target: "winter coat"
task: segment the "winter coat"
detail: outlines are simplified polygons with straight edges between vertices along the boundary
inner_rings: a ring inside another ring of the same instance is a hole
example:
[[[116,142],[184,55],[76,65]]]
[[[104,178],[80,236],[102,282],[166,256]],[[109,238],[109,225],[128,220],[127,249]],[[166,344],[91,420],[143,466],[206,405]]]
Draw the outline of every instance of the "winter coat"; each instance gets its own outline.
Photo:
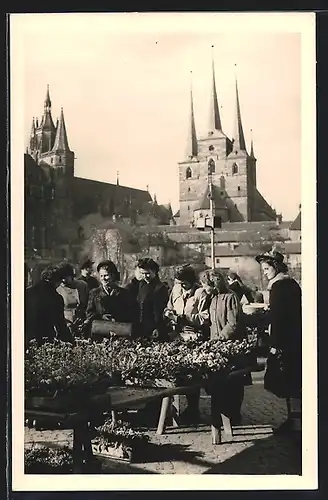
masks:
[[[131,297],[127,290],[121,287],[117,287],[107,293],[103,287],[104,286],[100,286],[90,291],[88,304],[86,312],[86,319],[87,323],[91,323],[93,320],[102,319],[102,315],[110,315],[115,321],[120,322],[132,323],[136,320],[137,306],[135,301]]]
[[[282,351],[284,367],[286,371],[286,378],[289,382],[290,390],[290,396],[297,397],[294,395],[301,391],[302,380],[302,319],[301,296],[301,289],[299,285],[295,280],[284,274],[278,274],[269,284],[269,290],[270,294],[269,305],[270,339],[271,346]]]
[[[83,276],[81,275],[76,279],[84,281],[87,285],[88,286],[88,290],[90,291],[94,289],[99,287],[99,282],[95,277],[91,276]]]
[[[40,342],[45,337],[50,341],[56,338],[65,341],[72,341],[72,336],[66,324],[64,313],[64,302],[62,297],[57,292],[53,286],[47,282],[41,281],[25,290],[25,341],[27,342],[33,338]]]
[[[150,283],[146,283],[143,279],[139,283],[137,296],[138,310],[138,334],[141,336],[151,336],[154,330],[157,330],[160,338],[164,338],[167,333],[163,313],[168,301],[169,293],[167,286],[156,277]]]
[[[240,302],[236,294],[232,292],[225,293],[219,293],[212,298],[209,309],[210,321],[210,339],[229,340],[241,339],[245,333],[242,310]]]
[[[171,311],[180,321],[180,331],[183,332],[186,330],[189,332],[207,334],[207,329],[209,322],[209,306],[210,298],[204,289],[198,285],[187,291],[182,288],[180,284],[175,284],[170,294],[168,303],[166,308],[164,314],[169,314]]]

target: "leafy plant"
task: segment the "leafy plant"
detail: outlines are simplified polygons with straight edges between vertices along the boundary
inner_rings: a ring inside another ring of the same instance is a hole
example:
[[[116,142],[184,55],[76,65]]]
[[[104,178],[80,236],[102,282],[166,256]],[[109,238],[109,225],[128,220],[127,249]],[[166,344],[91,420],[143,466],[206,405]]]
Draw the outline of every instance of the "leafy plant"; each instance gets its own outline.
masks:
[[[68,472],[72,472],[73,466],[73,461],[72,452],[68,447],[60,448],[51,448],[44,446],[39,446],[33,445],[24,449],[24,455],[25,472],[28,473],[42,474],[58,472],[59,473]]]

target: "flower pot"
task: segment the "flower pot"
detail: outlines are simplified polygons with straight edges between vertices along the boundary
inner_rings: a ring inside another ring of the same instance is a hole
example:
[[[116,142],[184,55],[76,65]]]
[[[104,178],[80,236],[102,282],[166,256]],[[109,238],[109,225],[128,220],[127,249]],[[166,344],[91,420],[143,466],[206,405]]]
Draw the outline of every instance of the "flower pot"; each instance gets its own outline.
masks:
[[[93,455],[98,456],[105,458],[108,458],[121,461],[131,462],[133,458],[133,448],[132,448],[121,443],[115,445],[114,443],[102,444],[93,442],[92,447]]]

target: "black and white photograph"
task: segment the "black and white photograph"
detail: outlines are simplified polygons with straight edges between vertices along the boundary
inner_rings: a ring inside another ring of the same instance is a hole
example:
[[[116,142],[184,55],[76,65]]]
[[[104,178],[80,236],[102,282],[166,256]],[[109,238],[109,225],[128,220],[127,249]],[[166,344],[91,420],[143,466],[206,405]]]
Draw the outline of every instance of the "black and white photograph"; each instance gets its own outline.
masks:
[[[313,13],[43,13],[10,15],[11,217],[11,258],[12,460],[13,490],[210,489],[315,489],[317,484],[316,267],[315,17]]]

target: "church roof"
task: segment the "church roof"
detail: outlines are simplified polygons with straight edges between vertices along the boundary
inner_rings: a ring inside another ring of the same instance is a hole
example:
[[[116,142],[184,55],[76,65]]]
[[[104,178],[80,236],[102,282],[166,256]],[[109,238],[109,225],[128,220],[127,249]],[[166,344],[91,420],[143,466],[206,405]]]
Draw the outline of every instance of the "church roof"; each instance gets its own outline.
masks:
[[[226,208],[225,200],[223,199],[224,191],[217,186],[213,185],[213,191],[214,207],[217,208]],[[198,205],[197,204],[194,210],[208,210],[210,207],[209,188],[208,184],[207,186],[204,193],[202,199],[201,197],[200,201]]]
[[[115,207],[115,212],[127,217],[132,206],[136,210],[146,210],[152,200],[149,191],[124,186],[88,179],[78,177],[74,177],[72,193],[74,210],[77,217],[81,218],[89,213],[97,212],[99,204],[108,208],[109,212]]]
[[[53,147],[53,151],[61,152],[70,151],[70,149],[68,143],[67,135],[64,117],[63,110],[63,108],[61,108],[61,113],[56,132],[56,135]]]
[[[301,229],[301,213],[300,211],[296,218],[289,227],[290,230],[296,230],[300,231]]]

